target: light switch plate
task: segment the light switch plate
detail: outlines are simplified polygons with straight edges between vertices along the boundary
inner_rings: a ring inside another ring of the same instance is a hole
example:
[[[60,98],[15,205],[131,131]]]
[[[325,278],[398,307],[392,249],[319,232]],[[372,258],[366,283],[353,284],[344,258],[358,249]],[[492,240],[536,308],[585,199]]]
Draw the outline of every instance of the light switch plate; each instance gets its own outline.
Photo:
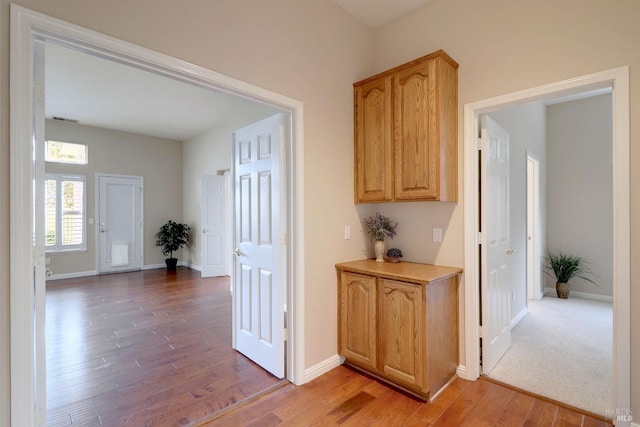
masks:
[[[442,242],[442,229],[440,228],[433,228],[433,241],[436,242]]]

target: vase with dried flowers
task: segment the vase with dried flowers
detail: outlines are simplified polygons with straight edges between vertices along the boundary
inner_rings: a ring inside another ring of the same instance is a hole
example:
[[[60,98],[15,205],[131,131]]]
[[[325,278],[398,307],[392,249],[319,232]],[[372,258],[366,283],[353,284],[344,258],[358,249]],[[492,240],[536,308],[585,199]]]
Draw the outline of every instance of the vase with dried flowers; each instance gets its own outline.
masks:
[[[366,219],[364,223],[365,230],[374,242],[374,246],[376,257],[376,262],[384,262],[385,245],[384,241],[387,237],[392,239],[396,234],[397,222],[392,221],[387,217],[378,212],[374,215]]]

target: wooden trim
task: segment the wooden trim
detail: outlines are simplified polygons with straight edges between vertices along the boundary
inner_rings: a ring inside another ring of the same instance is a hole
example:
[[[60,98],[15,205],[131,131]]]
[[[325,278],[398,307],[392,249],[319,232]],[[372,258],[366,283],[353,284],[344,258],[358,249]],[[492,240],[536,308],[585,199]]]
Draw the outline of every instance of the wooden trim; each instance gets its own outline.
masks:
[[[533,397],[539,400],[545,401],[566,409],[609,423],[613,422],[612,420],[601,415],[555,400],[514,386],[492,378],[488,376],[482,375],[480,380],[487,381],[529,396]]]

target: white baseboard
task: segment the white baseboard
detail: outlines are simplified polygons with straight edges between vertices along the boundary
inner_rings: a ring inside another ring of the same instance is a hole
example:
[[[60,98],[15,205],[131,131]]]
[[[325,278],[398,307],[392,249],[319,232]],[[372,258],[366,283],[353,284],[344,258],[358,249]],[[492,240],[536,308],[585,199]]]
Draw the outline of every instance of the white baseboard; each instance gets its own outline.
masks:
[[[525,317],[528,312],[528,311],[527,307],[524,307],[511,321],[511,329],[512,329]]]
[[[320,376],[341,365],[345,361],[337,354],[305,370],[304,379],[304,384]]]
[[[162,268],[166,268],[166,264],[162,263],[163,264],[155,264],[143,265],[141,268],[141,270],[149,270]]]
[[[640,427],[640,424],[633,422],[631,422],[630,425],[630,427]]]
[[[461,378],[466,380],[473,381],[477,380],[477,377],[475,378],[470,377],[466,370],[466,366],[464,365],[459,365],[456,370],[456,372],[457,376]]]
[[[93,271],[75,272],[72,273],[56,274],[49,276],[46,277],[46,281],[54,281],[56,280],[67,279],[85,277],[93,276],[97,275],[97,273],[94,269]]]
[[[201,272],[202,270],[201,266],[193,264],[189,262],[179,262],[178,265],[180,265],[185,266],[194,270],[199,271]]]
[[[569,297],[573,296],[586,299],[601,301],[609,302],[613,302],[613,297],[611,296],[596,294],[570,290]],[[551,288],[547,287],[545,290],[545,296],[557,296],[555,288]]]

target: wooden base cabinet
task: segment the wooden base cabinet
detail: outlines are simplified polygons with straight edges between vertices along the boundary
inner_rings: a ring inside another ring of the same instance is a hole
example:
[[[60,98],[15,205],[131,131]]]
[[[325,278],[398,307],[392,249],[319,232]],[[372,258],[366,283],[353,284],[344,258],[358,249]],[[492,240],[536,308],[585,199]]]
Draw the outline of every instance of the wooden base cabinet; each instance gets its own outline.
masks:
[[[372,259],[337,264],[339,301],[339,354],[345,358],[345,362],[424,399],[428,399],[449,382],[455,375],[458,364],[458,280],[462,269],[404,262],[396,264],[386,263],[377,263]]]

